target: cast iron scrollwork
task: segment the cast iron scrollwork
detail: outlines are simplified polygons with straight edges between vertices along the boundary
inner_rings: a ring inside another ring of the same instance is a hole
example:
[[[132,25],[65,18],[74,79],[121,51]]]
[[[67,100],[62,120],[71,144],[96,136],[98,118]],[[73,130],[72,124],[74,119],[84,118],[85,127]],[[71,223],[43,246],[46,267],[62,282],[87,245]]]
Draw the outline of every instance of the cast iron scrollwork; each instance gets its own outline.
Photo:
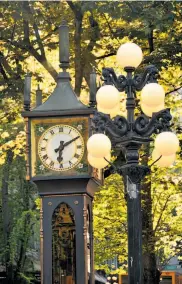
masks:
[[[114,120],[111,120],[109,115],[98,112],[96,112],[92,120],[92,121],[94,125],[94,129],[96,133],[104,133],[109,136],[112,142],[114,143],[121,140],[121,136],[122,137],[130,130],[130,126],[128,122],[125,117],[120,116],[116,116]]]
[[[157,81],[158,76],[159,72],[157,68],[153,65],[150,65],[146,67],[144,73],[141,75],[135,75],[133,79],[133,82],[135,90],[140,91],[141,91],[144,86],[148,83],[156,83]]]
[[[137,184],[141,182],[146,175],[150,173],[150,168],[146,166],[140,165],[135,165],[129,164],[131,165],[126,165],[122,166],[118,169],[118,173],[122,174],[125,180],[126,180],[127,175],[128,176],[132,183]]]
[[[105,85],[114,85],[120,92],[124,91],[127,85],[127,80],[125,76],[123,75],[119,75],[121,76],[117,77],[114,70],[112,69],[114,68],[103,68],[102,71],[102,80],[103,80]]]
[[[110,119],[110,116],[106,114],[104,114],[100,112],[95,112],[93,119],[92,117],[92,122],[94,126],[93,127],[94,132],[97,133],[104,133],[106,130],[107,125]]]
[[[165,109],[153,114],[152,118],[151,119],[147,118],[144,114],[140,115],[135,121],[133,128],[133,129],[137,134],[141,135],[148,136],[152,135],[152,133],[158,133],[162,131],[166,131],[169,130],[170,126],[170,122],[172,118],[171,114],[170,113],[170,109],[168,108],[169,109]]]

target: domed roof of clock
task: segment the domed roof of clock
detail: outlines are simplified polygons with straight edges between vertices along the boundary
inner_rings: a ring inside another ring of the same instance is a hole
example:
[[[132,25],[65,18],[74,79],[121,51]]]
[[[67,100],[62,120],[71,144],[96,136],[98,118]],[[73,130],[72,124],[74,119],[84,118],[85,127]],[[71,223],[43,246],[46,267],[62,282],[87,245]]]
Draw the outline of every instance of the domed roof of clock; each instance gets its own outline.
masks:
[[[63,110],[84,109],[89,109],[87,108],[89,107],[80,102],[72,88],[70,81],[71,80],[70,75],[68,72],[64,71],[58,74],[57,81],[57,85],[54,91],[53,92],[45,102],[32,110],[33,111],[47,111],[58,110],[56,111]]]

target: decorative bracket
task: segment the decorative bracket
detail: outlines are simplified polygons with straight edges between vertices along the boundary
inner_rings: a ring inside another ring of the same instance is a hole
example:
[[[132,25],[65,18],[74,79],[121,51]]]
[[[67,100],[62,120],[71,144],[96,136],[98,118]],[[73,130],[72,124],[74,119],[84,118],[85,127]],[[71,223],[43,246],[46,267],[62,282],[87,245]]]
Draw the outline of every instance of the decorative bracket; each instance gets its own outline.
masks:
[[[148,83],[156,83],[159,73],[158,69],[153,65],[150,65],[146,67],[143,74],[141,75],[135,75],[133,79],[133,83],[135,90],[140,91],[141,91],[144,86]]]
[[[103,68],[102,71],[102,80],[103,80],[105,85],[114,85],[120,92],[124,91],[127,85],[127,78],[123,75],[119,75],[121,76],[117,77],[115,71],[114,72],[113,68]]]
[[[123,136],[127,134],[127,133],[130,129],[130,126],[126,118],[121,116],[116,116],[114,120],[111,120],[109,115],[98,112],[96,112],[92,120],[94,127],[95,132],[100,133],[104,133],[109,136],[112,142],[115,142],[120,141]]]
[[[144,136],[149,136],[153,133],[160,133],[160,132],[169,130],[170,126],[170,122],[172,118],[171,114],[170,113],[170,109],[168,108],[155,113],[154,113],[151,119],[147,118],[144,114],[139,116],[135,121],[133,128],[134,131],[138,134]]]
[[[140,183],[146,175],[150,173],[150,168],[146,166],[134,164],[127,164],[122,166],[117,170],[120,175],[121,173],[125,180],[127,177],[127,175],[132,182],[132,183],[136,184],[140,184]]]
[[[144,86],[148,83],[157,82],[157,80],[159,72],[157,68],[153,65],[150,65],[146,67],[143,74],[141,75],[136,75],[128,81],[128,79],[123,75],[121,75],[117,77],[115,71],[114,72],[113,68],[103,68],[102,71],[102,81],[103,79],[105,85],[110,84],[110,85],[114,85],[120,92],[124,91],[125,89],[128,85],[132,86],[133,92],[137,91],[141,91]],[[134,70],[130,68],[130,69],[125,68],[126,71],[131,72]]]

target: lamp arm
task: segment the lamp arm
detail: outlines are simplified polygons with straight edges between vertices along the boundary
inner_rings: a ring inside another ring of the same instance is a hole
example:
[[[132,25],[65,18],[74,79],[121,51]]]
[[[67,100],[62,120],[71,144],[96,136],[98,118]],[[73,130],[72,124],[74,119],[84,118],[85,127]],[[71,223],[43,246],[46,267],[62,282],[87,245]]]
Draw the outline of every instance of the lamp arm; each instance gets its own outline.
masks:
[[[113,68],[103,68],[102,71],[102,80],[103,80],[105,85],[114,85],[120,92],[124,91],[127,85],[127,78],[123,75],[121,75],[117,77],[115,72]]]
[[[130,129],[130,126],[128,122],[125,117],[120,116],[116,116],[114,120],[111,120],[109,115],[98,112],[96,112],[92,120],[92,121],[94,125],[93,130],[94,128],[95,132],[102,133],[104,133],[111,139],[112,143],[115,143],[121,140],[121,136],[122,137],[127,134],[127,133]]]
[[[150,168],[158,161],[162,158],[162,155],[160,155],[159,158],[156,159],[150,166]]]
[[[150,65],[146,67],[143,74],[139,75],[135,75],[133,79],[133,85],[136,91],[141,91],[144,86],[148,83],[156,83],[159,74],[159,70],[153,65]]]
[[[151,119],[147,118],[144,114],[140,115],[135,121],[133,126],[133,130],[138,134],[144,136],[150,136],[154,133],[159,133],[163,131],[168,131],[170,128],[170,122],[172,118],[171,114],[170,113],[170,109],[168,108],[155,113],[154,113]]]

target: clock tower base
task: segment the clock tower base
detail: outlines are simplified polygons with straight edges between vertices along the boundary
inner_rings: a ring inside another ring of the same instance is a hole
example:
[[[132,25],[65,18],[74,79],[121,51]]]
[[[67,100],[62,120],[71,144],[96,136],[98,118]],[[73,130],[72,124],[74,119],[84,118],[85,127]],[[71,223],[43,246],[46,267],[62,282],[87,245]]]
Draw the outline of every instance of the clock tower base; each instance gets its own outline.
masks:
[[[78,180],[64,180],[48,181],[52,183],[52,192],[50,192],[50,186],[44,181],[35,181],[38,187],[41,198],[41,207],[40,214],[41,224],[40,228],[41,250],[41,284],[95,284],[94,273],[93,244],[93,221],[92,204],[94,193],[98,190],[98,186],[95,181],[91,179],[87,179],[87,183],[82,179]],[[49,192],[45,190],[49,187]],[[59,189],[59,194],[57,189]]]

